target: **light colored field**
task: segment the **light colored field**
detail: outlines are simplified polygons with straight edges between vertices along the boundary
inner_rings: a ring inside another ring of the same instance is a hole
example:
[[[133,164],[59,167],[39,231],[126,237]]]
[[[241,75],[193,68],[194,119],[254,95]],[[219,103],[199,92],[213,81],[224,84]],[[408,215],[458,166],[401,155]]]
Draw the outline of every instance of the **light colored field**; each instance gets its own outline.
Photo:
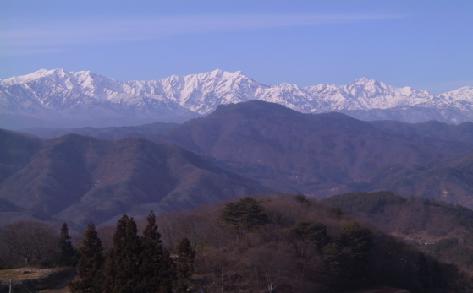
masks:
[[[51,274],[59,271],[61,269],[49,269],[29,268],[20,268],[16,269],[8,269],[0,270],[0,282],[8,282],[10,279],[13,282],[29,280],[41,279],[46,277]]]
[[[39,269],[41,268],[20,268],[16,269],[8,269],[0,270],[0,282],[4,286],[8,286],[10,279],[14,286],[21,286],[18,288],[23,288],[23,282],[35,282],[33,286],[38,286],[42,288],[51,288],[49,289],[35,290],[35,292],[52,293],[70,293],[68,285],[72,278],[71,269],[65,268]],[[29,288],[28,290],[24,292],[29,292]]]

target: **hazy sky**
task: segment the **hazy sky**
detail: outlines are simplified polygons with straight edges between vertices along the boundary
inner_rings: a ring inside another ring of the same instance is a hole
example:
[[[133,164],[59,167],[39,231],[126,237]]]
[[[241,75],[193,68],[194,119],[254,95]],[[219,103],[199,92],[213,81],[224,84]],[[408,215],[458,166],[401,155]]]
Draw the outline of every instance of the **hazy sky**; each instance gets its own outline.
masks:
[[[292,82],[304,85],[323,82],[346,83],[363,76],[382,80],[395,85],[409,85],[439,91],[465,85],[473,85],[473,1],[444,1],[440,0],[420,1],[407,0],[385,1],[337,0],[315,1],[242,0],[234,1],[177,0],[159,1],[96,1],[3,0],[0,4],[0,79],[41,69],[61,67],[71,71],[87,69],[118,79],[154,79],[170,75],[207,71],[217,68],[231,71],[240,70],[259,81],[267,83]]]

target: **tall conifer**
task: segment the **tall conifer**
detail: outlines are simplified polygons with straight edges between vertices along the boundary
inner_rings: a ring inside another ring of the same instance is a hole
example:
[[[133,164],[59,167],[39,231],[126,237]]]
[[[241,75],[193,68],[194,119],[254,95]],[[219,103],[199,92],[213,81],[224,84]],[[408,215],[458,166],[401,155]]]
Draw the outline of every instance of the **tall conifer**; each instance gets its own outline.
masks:
[[[107,260],[105,279],[105,292],[114,293],[139,292],[140,274],[140,253],[141,247],[140,240],[137,234],[137,229],[136,224],[133,218],[124,215],[118,222],[116,230],[113,239],[113,246]]]
[[[141,264],[140,271],[142,278],[140,286],[144,288],[148,288],[150,292],[157,292],[160,286],[161,281],[159,275],[162,265],[163,251],[161,241],[161,235],[159,234],[154,213],[151,213],[147,218],[147,224],[143,233],[142,241],[141,260]]]
[[[74,248],[69,233],[68,225],[65,223],[62,224],[59,240],[59,251],[58,264],[62,266],[73,266],[76,264],[77,260],[77,252]]]
[[[194,266],[195,252],[191,245],[189,239],[185,238],[178,244],[178,256],[176,265],[177,277],[177,286],[178,292],[184,292],[188,291],[191,286],[191,277],[194,271]]]
[[[169,258],[169,255],[163,248],[161,240],[161,236],[158,231],[155,214],[152,211],[147,218],[147,224],[143,232],[142,243],[140,273],[142,278],[139,286],[150,292],[171,292],[174,279],[173,274],[172,263]]]
[[[102,243],[98,236],[94,225],[90,224],[86,229],[79,251],[78,276],[77,280],[73,281],[70,286],[73,292],[100,293],[102,292],[103,278],[103,263],[104,263]]]

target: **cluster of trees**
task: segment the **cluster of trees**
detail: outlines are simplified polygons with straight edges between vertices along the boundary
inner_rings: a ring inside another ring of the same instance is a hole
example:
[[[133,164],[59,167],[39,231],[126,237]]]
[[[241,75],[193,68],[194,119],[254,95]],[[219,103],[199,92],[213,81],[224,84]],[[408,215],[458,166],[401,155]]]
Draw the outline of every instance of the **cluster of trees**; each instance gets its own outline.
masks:
[[[187,292],[192,286],[190,279],[194,270],[194,263],[195,253],[189,240],[185,237],[178,245],[176,255],[170,255],[169,251],[163,246],[157,225],[155,216],[152,212],[147,218],[147,223],[142,235],[138,235],[137,226],[133,218],[125,215],[118,221],[113,238],[113,244],[110,250],[106,254],[94,225],[88,225],[79,249],[78,275],[76,280],[71,283],[71,289],[75,292],[107,292],[111,293],[120,292]]]
[[[389,192],[375,192],[371,193],[352,193],[333,196],[323,200],[324,204],[341,210],[360,220],[368,223],[388,234],[395,234],[400,237],[411,239],[416,248],[444,262],[453,263],[468,271],[473,271],[473,210],[458,206],[421,198],[405,198]],[[403,215],[398,217],[392,215]]]
[[[222,218],[225,223],[230,226],[240,235],[246,231],[249,231],[259,226],[264,225],[269,223],[268,217],[263,208],[257,200],[253,198],[249,197],[245,197],[236,202],[231,202],[225,205],[222,212]]]
[[[29,237],[24,243],[15,229],[7,228],[8,233],[22,255],[27,256],[29,263],[47,263],[53,266],[75,266],[78,274],[70,286],[73,292],[107,293],[124,292],[341,292],[352,290],[388,287],[406,289],[413,292],[473,292],[472,280],[457,270],[454,266],[444,264],[391,237],[354,222],[352,218],[337,210],[301,196],[273,198],[244,198],[225,204],[185,212],[165,214],[157,218],[152,212],[138,228],[134,219],[126,215],[120,218],[115,228],[100,230],[101,240],[94,225],[88,226],[76,250],[72,244],[67,225],[63,225],[58,235],[37,225],[39,233],[20,225],[14,227],[30,232]],[[46,257],[49,246],[54,248],[50,258]],[[32,245],[30,239],[39,240]]]
[[[67,224],[64,223],[61,227],[59,235],[49,226],[40,222],[30,221],[22,221],[5,226],[0,232],[0,266],[7,268],[23,266],[41,266],[45,267],[60,266],[73,266],[76,264],[78,257],[77,251],[73,247]]]
[[[321,283],[334,290],[346,290],[356,288],[362,288],[366,284],[369,253],[372,247],[372,236],[371,231],[354,222],[343,225],[341,233],[335,237],[329,236],[327,226],[318,222],[298,222],[290,230],[287,237],[294,249],[294,260],[299,261],[302,267],[308,268],[319,260],[321,270],[319,274]],[[271,224],[270,216],[259,201],[253,198],[243,198],[238,201],[226,204],[222,212],[222,221],[236,232],[238,237],[249,232],[256,232],[264,226]],[[297,196],[295,200],[304,205],[311,204],[307,199]],[[274,221],[282,221],[276,217]]]
[[[174,230],[174,237],[189,235],[198,248],[195,264],[194,287],[201,289],[205,292],[339,292],[388,287],[406,289],[413,292],[472,292],[471,280],[460,272],[453,266],[440,263],[434,259],[393,238],[355,222],[348,216],[337,210],[301,196],[293,197],[288,196],[276,198],[243,198],[222,206],[206,208],[177,215],[168,215],[160,218],[160,226],[163,231]]]

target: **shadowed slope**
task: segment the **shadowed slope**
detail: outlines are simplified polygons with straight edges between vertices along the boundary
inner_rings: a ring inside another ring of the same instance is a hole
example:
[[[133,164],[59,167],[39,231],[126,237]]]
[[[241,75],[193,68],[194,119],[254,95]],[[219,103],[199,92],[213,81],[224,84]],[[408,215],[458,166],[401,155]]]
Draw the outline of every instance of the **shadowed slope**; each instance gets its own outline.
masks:
[[[473,148],[471,144],[454,142],[425,137],[408,137],[378,128],[368,122],[363,122],[339,113],[311,114],[303,114],[278,105],[259,101],[254,101],[221,107],[209,116],[192,120],[172,130],[168,136],[169,140],[193,151],[214,157],[225,162],[240,173],[252,176],[271,186],[285,190],[305,192],[311,194],[333,194],[348,190],[365,190],[381,178],[401,171],[417,169],[429,164],[465,154]]]
[[[390,234],[401,238],[414,244],[422,250],[431,254],[444,261],[454,263],[468,270],[473,270],[473,211],[460,206],[456,206],[417,198],[406,199],[389,192],[378,192],[376,193],[354,193],[338,195],[325,199],[322,203],[341,210]]]
[[[102,222],[124,212],[137,213],[144,211],[166,209],[181,208],[246,194],[252,194],[264,191],[257,183],[218,168],[213,162],[172,145],[157,144],[141,139],[129,139],[117,141],[104,141],[77,135],[67,135],[56,139],[45,141],[43,146],[22,169],[6,179],[0,186],[0,198],[8,200],[17,206],[44,216],[70,220],[80,224],[91,221]]]

